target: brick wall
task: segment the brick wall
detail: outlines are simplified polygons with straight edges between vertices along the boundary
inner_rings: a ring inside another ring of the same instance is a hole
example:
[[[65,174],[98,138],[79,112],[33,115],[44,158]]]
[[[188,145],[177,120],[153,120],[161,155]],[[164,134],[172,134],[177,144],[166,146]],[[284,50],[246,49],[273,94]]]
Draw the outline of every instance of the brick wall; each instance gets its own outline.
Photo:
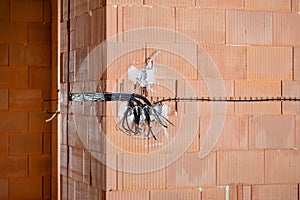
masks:
[[[100,78],[104,79],[103,91],[115,91],[121,88],[119,80],[133,62],[138,65],[143,64],[145,58],[153,52],[156,46],[178,48],[194,57],[198,70],[205,70],[207,76],[212,79],[216,78],[210,67],[209,55],[219,69],[228,97],[299,97],[300,52],[299,47],[299,0],[272,0],[268,1],[252,0],[132,0],[120,1],[116,0],[104,1],[94,0],[86,1],[70,0],[62,1],[61,38],[62,86],[66,98],[66,94],[68,75],[72,91],[93,91],[91,85],[98,84]],[[114,113],[114,104],[109,103],[96,105],[102,128],[97,135],[89,131],[97,125],[87,120],[92,104],[68,102],[65,97],[62,105],[61,150],[61,198],[66,199],[107,199],[237,199],[299,199],[299,158],[300,102],[228,103],[225,122],[220,138],[210,154],[203,159],[198,159],[198,153],[202,147],[210,125],[211,103],[197,103],[200,109],[199,113],[193,113],[188,103],[180,103],[176,105],[178,115],[174,114],[175,104],[170,103],[171,112],[170,120],[178,125],[184,115],[189,114],[191,119],[200,123],[192,144],[176,162],[155,172],[139,174],[123,172],[121,167],[132,164],[130,158],[119,154],[105,145],[100,135],[100,131],[105,131],[105,136],[119,147],[133,153],[149,153],[157,151],[175,137],[178,127],[170,127],[168,140],[161,134],[155,142],[153,138],[146,140],[135,139],[115,130]],[[171,74],[161,74],[157,81],[161,86],[154,85],[155,92],[149,94],[153,99],[173,96],[172,91],[177,91],[178,96],[209,96],[203,77],[185,60],[169,52],[161,51],[155,62],[167,66],[183,75],[185,80]],[[89,63],[84,63],[84,59],[98,44],[116,34],[136,28],[157,27],[180,32],[192,38],[196,43],[191,43],[175,34],[162,39],[156,35],[146,35],[140,41],[135,40],[140,35],[113,38],[112,46],[106,46],[108,52],[114,52],[117,57],[117,47],[124,45],[139,47],[137,50],[120,57],[108,66],[104,61],[107,55],[99,55],[99,58],[89,57]],[[117,163],[118,169],[112,169],[99,162],[90,152],[104,153],[107,159],[112,159]],[[68,1],[70,5],[70,37],[68,40]],[[131,85],[126,80],[121,86],[130,91]],[[80,117],[84,122],[79,128],[74,119]],[[189,94],[186,89],[191,84],[196,94]],[[102,67],[109,67],[105,74],[101,74]],[[78,136],[78,130],[83,131],[84,138]],[[83,64],[85,71],[79,71],[79,67]],[[95,62],[98,67],[92,67],[91,62]],[[164,152],[162,157],[174,152]],[[161,161],[158,157],[153,162]],[[206,53],[199,50],[200,46]],[[16,91],[15,98],[19,97]],[[141,162],[136,165],[146,164]]]
[[[51,123],[44,123],[49,116],[43,112],[42,99],[51,99],[51,26],[51,3],[47,0],[28,1],[8,0],[1,0],[0,5],[0,106],[0,199],[51,199],[51,168],[52,138]],[[45,104],[46,109],[50,106]]]

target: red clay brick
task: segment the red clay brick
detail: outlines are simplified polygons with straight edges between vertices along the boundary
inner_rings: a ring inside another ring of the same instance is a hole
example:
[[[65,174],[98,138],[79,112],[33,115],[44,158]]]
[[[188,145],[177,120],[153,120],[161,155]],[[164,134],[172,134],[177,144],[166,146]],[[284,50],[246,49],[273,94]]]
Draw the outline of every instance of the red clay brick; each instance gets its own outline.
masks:
[[[300,81],[283,81],[283,96],[286,97],[300,97],[300,88],[299,90],[300,85]]]
[[[201,47],[206,51],[198,50],[198,62],[199,68],[202,68],[202,70],[207,70],[212,67],[210,66],[212,61],[220,72],[221,78],[224,79],[241,79],[245,78],[247,73],[246,62],[247,51],[246,47],[238,46],[231,46],[211,45],[202,45]],[[212,74],[208,72],[207,75],[210,76],[205,78],[211,78],[211,76],[215,76],[215,73]],[[217,78],[216,76],[212,78]]]
[[[274,0],[268,1],[250,0],[246,0],[245,3],[245,9],[248,10],[259,10],[272,11],[289,12],[291,11],[291,0]]]
[[[66,200],[68,197],[68,178],[64,176],[60,175],[61,188],[60,195],[61,195],[61,199],[62,199]]]
[[[151,199],[160,200],[197,200],[201,199],[201,192],[198,190],[200,189],[177,189],[175,190],[158,190],[150,191],[150,195]]]
[[[0,195],[0,199],[9,199],[8,192],[8,179],[0,179],[0,191],[1,191]]]
[[[262,115],[273,114],[281,114],[281,102],[236,102],[238,103],[234,103],[234,110],[235,114],[240,115],[253,115],[258,114]]]
[[[211,116],[212,114],[219,115],[225,115],[223,114],[229,115],[233,115],[235,111],[234,110],[234,104],[229,102],[230,103],[218,102],[197,102],[199,103],[191,102],[178,102],[177,105],[178,105],[177,110],[179,114],[189,114],[194,115]],[[226,110],[224,110],[224,107],[226,107]],[[196,108],[194,107],[197,106]],[[213,109],[214,107],[214,111]]]
[[[76,131],[77,131],[78,127],[76,127],[74,116],[75,115],[70,115],[69,118],[68,123],[67,121],[68,127],[68,136],[67,134],[68,140],[68,145],[75,147],[81,148],[85,148],[81,139],[82,138],[85,137],[84,140],[87,136],[87,133],[86,136],[85,134],[84,136],[82,132],[80,136],[82,137],[80,138],[78,135]],[[87,123],[82,123],[83,125]],[[86,134],[87,132],[86,130]]]
[[[217,154],[217,184],[219,185],[238,184],[236,183],[249,184],[262,184],[264,181],[264,152],[262,151],[218,151]]]
[[[60,145],[60,172],[62,175],[67,176],[68,166],[68,146],[66,145]]]
[[[300,10],[300,1],[298,0],[292,0],[292,11],[295,12],[299,12]]]
[[[29,32],[28,30],[29,43],[34,44],[49,44],[51,40],[51,28],[49,23],[29,23]]]
[[[174,4],[176,5],[174,6],[181,7],[194,7],[196,4],[195,0],[175,0]]]
[[[105,192],[105,199],[108,200],[120,200],[118,199],[127,200],[150,200],[150,196],[149,191],[145,191],[147,190],[143,191],[113,191]]]
[[[298,116],[296,116],[296,120],[295,124],[296,122],[295,131],[296,129],[295,136],[295,148],[299,149],[300,147],[300,117]]]
[[[10,134],[10,149],[9,147],[10,153],[11,155],[37,154],[42,154],[43,147],[42,140],[42,135],[40,134]]]
[[[118,182],[121,181],[121,184],[117,186],[123,189],[120,190],[145,190],[162,189],[166,187],[166,172],[165,168],[159,169],[154,166],[163,166],[164,161],[164,155],[160,154],[156,154],[155,156],[147,157],[150,159],[137,159],[131,158],[130,154],[124,154],[122,157],[118,158],[118,173],[117,177]],[[145,166],[153,166],[154,171],[156,168],[156,171],[148,172],[147,171],[143,172],[141,168],[141,167]],[[132,171],[132,173],[123,171],[127,168]],[[139,168],[137,169],[142,173],[135,173],[135,168]]]
[[[218,97],[225,94],[222,94],[222,89],[218,88],[216,88],[216,85],[220,82],[218,81],[220,80],[216,79],[198,80],[200,79],[196,80],[177,80],[177,96],[180,97]],[[221,83],[224,88],[226,96],[233,96],[234,94],[234,82],[231,80],[223,80]],[[209,85],[216,91],[209,91],[208,85]]]
[[[26,177],[28,173],[28,159],[25,155],[24,157],[0,157],[0,165],[1,169],[0,173],[0,177]]]
[[[221,10],[202,9],[196,8],[177,8],[176,11],[176,29],[180,32],[189,36],[193,39],[200,43],[204,43],[225,44],[225,12]],[[182,37],[178,37],[177,40],[179,42],[190,42],[186,41]]]
[[[275,115],[264,115],[262,116],[254,116],[250,117],[249,124],[249,147],[252,149],[285,149],[289,148],[290,149],[294,147],[295,133],[295,120],[294,116],[288,116],[290,115],[282,116],[284,115],[279,116]]]
[[[91,27],[91,19],[90,15],[86,14],[76,18],[75,17],[73,30],[71,33],[71,42],[72,48],[70,49],[77,49],[85,47],[89,45],[90,45],[91,35],[91,31],[90,33]]]
[[[206,157],[202,159],[199,158],[199,152],[195,153],[186,153],[174,163],[169,166],[166,171],[166,178],[167,188],[182,188],[187,187],[208,186],[216,186],[216,153],[212,152]]]
[[[7,156],[8,154],[8,147],[9,147],[8,143],[9,139],[8,141],[9,138],[7,134],[3,133],[1,133],[0,136],[0,156]]]
[[[226,115],[225,121],[224,124],[222,131],[214,148],[216,150],[226,150],[230,149],[231,150],[248,149],[248,117],[246,116],[242,116]],[[209,117],[200,117],[200,147],[203,145],[204,141],[208,137],[207,133],[210,123],[211,118]]]
[[[280,97],[281,95],[281,81],[276,81],[256,80],[235,80],[234,84],[235,86],[235,93],[235,97]]]
[[[153,46],[161,49],[159,53],[155,59],[155,64],[160,65],[159,67],[156,67],[156,74],[157,74],[155,78],[158,80],[165,80],[188,79],[197,79],[197,67],[198,69],[197,62],[197,46],[193,44],[153,44]],[[148,44],[146,52],[147,56],[151,56],[156,50],[155,48],[150,48]],[[155,87],[156,83],[155,85],[152,87]]]
[[[51,61],[51,51],[50,53],[51,48],[50,45],[40,45],[36,46],[32,45],[28,45],[28,50],[25,55],[26,55],[26,57],[28,65],[37,66],[50,67]],[[35,55],[40,55],[40,59],[37,59]],[[41,52],[38,52],[39,51]]]
[[[294,13],[274,13],[273,16],[273,44],[276,45],[300,46],[300,37],[298,33],[299,33],[300,29],[298,25],[300,20],[300,16],[298,14]]]
[[[300,48],[298,47],[294,47],[294,78],[293,76],[294,80],[300,80]]]
[[[152,27],[156,27],[171,30],[175,30],[175,9],[171,8],[163,8],[157,7],[153,7],[149,9],[148,18],[148,26]],[[171,35],[170,34],[170,38],[164,38],[169,41],[171,38],[172,40],[170,41],[174,41]],[[164,17],[162,19],[162,15],[163,13]],[[158,35],[160,34],[158,31]],[[159,41],[162,42],[164,41]]]
[[[75,199],[75,182],[72,178],[68,178],[67,189],[68,198]]]
[[[103,6],[104,5],[106,0],[89,0],[89,10],[94,10],[98,8]]]
[[[151,139],[149,141],[149,146],[148,151],[151,152],[162,149],[167,146],[169,152],[175,153],[182,152],[198,152],[200,147],[200,136],[198,126],[199,128],[199,116],[193,115],[186,116],[182,117],[179,113],[176,117],[173,110],[171,114],[168,119],[174,124],[174,126],[169,124],[167,130],[168,135],[168,139],[162,131],[157,135],[157,140]],[[184,136],[183,138],[178,135],[186,133],[187,131],[189,134]],[[181,127],[182,126],[185,128],[181,129]],[[168,145],[172,145],[169,148]]]
[[[244,7],[244,5],[243,0],[228,0],[224,1],[214,0],[196,0],[196,6],[203,8],[210,8],[227,9],[243,9]]]
[[[8,64],[8,57],[9,59],[8,54],[8,45],[2,44],[0,46],[0,65],[4,65],[7,66]]]
[[[92,151],[105,153],[104,152],[105,145],[104,141],[103,130],[99,123],[99,121],[93,117],[92,118],[88,120],[88,149]]]
[[[41,90],[37,89],[14,89],[9,91],[9,106],[11,110],[41,110],[41,106],[42,94]]]
[[[0,3],[0,21],[8,21],[10,17],[10,11],[9,0],[2,0]]]
[[[74,2],[74,16],[77,17],[81,16],[88,12],[89,8],[88,5],[89,7],[89,2],[87,1],[77,0],[72,1]]]
[[[131,29],[153,27],[171,30],[175,30],[175,8],[157,7],[148,7],[142,6],[138,7],[134,6],[132,7],[123,7],[123,31],[127,31]],[[163,43],[170,42],[175,42],[175,36],[172,31],[167,37],[161,37],[167,34],[161,34],[160,29],[157,29],[150,33],[146,32],[145,33],[141,31],[135,32],[134,31],[129,34],[124,35],[124,41],[134,42],[138,39],[140,43],[144,41],[151,42],[159,42]],[[160,17],[163,12],[164,18]]]
[[[9,50],[9,65],[18,66],[28,66],[26,65],[33,66],[50,66],[50,47],[47,45],[10,45]]]
[[[61,22],[60,25],[60,52],[62,53],[67,51],[68,45],[68,37],[67,26],[67,22]]]
[[[0,33],[0,43],[19,44],[26,44],[28,41],[28,23],[24,22],[0,22],[0,27],[5,27]]]
[[[75,7],[76,1],[74,0],[72,1],[70,1],[70,5],[69,6],[67,2],[65,6],[63,3],[63,7],[67,10],[66,13],[66,18],[68,18],[68,13],[70,17],[70,19],[74,19],[75,17]],[[70,13],[69,11],[70,8]]]
[[[156,80],[156,82],[151,88],[153,91],[148,92],[149,96],[156,98],[155,97],[161,98],[166,97],[171,97],[175,95],[175,84],[176,80]],[[130,88],[129,89],[124,91],[132,91],[132,82],[125,82],[124,84],[126,88]]]
[[[203,188],[201,199],[203,200],[218,199],[228,199],[237,200],[237,188],[234,186],[219,186],[215,188]]]
[[[143,0],[106,0],[106,4],[119,5],[127,5],[125,6],[132,5],[143,5]]]
[[[49,23],[51,22],[52,8],[52,2],[49,0],[44,0],[43,5],[43,22]],[[54,3],[53,5],[55,5]]]
[[[128,30],[136,28],[140,28],[149,26],[149,18],[148,20],[149,12],[149,8],[147,7],[124,7],[122,13],[123,11],[123,15],[124,21],[123,28],[124,30]]]
[[[88,48],[82,48],[75,51],[75,71],[74,71],[76,78],[75,76],[76,81],[88,81],[88,59],[86,59],[88,56]],[[82,88],[81,89],[82,91]]]
[[[30,111],[29,114],[29,131],[32,132],[50,132],[51,128],[51,123],[45,123],[45,120],[49,118],[49,115],[45,113],[42,111]]]
[[[61,4],[61,14],[60,12],[61,16],[61,20],[62,22],[66,22],[68,19],[68,2],[62,1]],[[100,1],[98,0],[90,0],[93,1]],[[91,9],[92,10],[93,10],[92,6]]]
[[[144,0],[144,5],[157,6],[174,7],[194,7],[195,5],[195,0],[159,0],[161,1],[153,0]]]
[[[9,65],[18,66],[24,66],[28,65],[31,66],[44,66],[49,67],[50,65],[50,46],[48,45],[10,45],[9,48]]]
[[[45,98],[50,98],[51,96],[51,74],[51,70],[50,68],[38,67],[30,67],[29,70],[29,88],[36,89],[42,89],[42,97]]]
[[[41,156],[29,156],[29,176],[32,177],[46,176],[50,176],[51,174],[51,156],[49,155],[43,155]]]
[[[103,28],[105,25],[105,7],[101,7],[94,10],[93,10],[91,18],[91,45],[96,45],[103,41],[105,39],[106,35],[105,31]]]
[[[298,183],[300,179],[299,166],[300,168],[300,151],[298,150],[266,150],[265,155],[265,183],[269,184],[280,183]]]
[[[54,145],[54,140],[53,142],[51,136],[53,136],[53,132],[52,134],[50,133],[43,133],[43,154],[51,155],[49,154],[51,154],[51,143],[53,143],[52,145],[55,146],[56,144]]]
[[[116,190],[117,186],[117,173],[115,169],[110,168],[106,165],[101,162],[100,163],[100,159],[98,159],[93,156],[91,158],[91,186],[99,188],[103,190],[103,191],[107,191]],[[106,155],[100,153],[95,155],[99,156],[104,159],[102,161],[110,159],[112,159],[112,162],[116,162],[116,156],[111,156],[107,154]],[[118,180],[121,180],[121,177],[118,177]]]
[[[283,96],[286,97],[290,97],[295,98],[295,97],[299,98],[300,96],[300,88],[299,90],[300,85],[300,81],[283,81],[283,86],[282,84],[283,90],[282,88]],[[299,114],[300,112],[300,102],[283,102],[282,104],[283,114]]]
[[[8,94],[8,89],[0,89],[0,110],[8,110],[9,107],[8,104],[9,106],[8,101],[9,101]]]
[[[81,182],[79,182],[75,181],[75,195],[74,193],[75,197],[74,199],[87,199],[88,195],[88,185]]]
[[[143,7],[145,6],[139,7],[129,7],[125,6],[127,7],[123,7],[121,11],[122,13],[122,18],[123,18],[121,27],[123,31],[132,30],[130,29],[144,28],[149,26],[149,7]],[[130,42],[134,41],[138,38],[142,38],[142,37],[146,38],[145,35],[142,36],[137,33],[133,32],[126,38],[123,37],[124,42],[125,41],[130,41]],[[146,41],[148,40],[146,39],[145,39]],[[174,18],[173,21],[175,20]]]
[[[51,177],[43,177],[43,199],[51,199]]]
[[[9,182],[9,197],[13,199],[42,199],[42,177],[38,177],[40,178],[20,178],[10,179]]]
[[[27,112],[19,111],[9,111],[11,112],[5,111],[1,111],[0,114],[0,132],[27,132],[28,130],[28,114]],[[17,121],[18,123],[15,122]]]
[[[27,68],[21,67],[13,67],[15,68],[7,67],[1,67],[0,70],[0,88],[28,88],[28,72]]]
[[[242,195],[243,200],[251,200],[252,197],[250,196],[252,195],[251,192],[252,187],[250,186],[242,186],[242,190],[243,194],[242,192],[243,197]]]
[[[220,187],[218,188],[208,188],[204,190],[203,189],[202,196],[202,200],[205,199],[205,200],[212,199],[226,199],[226,192],[224,188],[220,188]]]
[[[299,115],[300,113],[300,103],[298,102],[283,102],[282,105],[282,112],[283,114],[292,115],[290,114]]]
[[[88,194],[87,198],[90,199],[97,200],[101,200],[102,198],[102,196],[104,196],[102,191],[99,191],[99,189],[95,187],[88,186]]]
[[[252,200],[257,200],[270,199],[279,200],[283,199],[296,200],[298,199],[298,185],[296,184],[289,184],[285,185],[256,185],[252,186]]]
[[[42,22],[43,20],[43,1],[11,1],[11,20],[14,21],[34,22]]]
[[[252,79],[258,80],[256,79],[271,80],[291,80],[293,71],[292,66],[292,49],[289,47],[272,47],[257,46],[253,47],[248,47],[247,52],[247,78]]]
[[[23,45],[10,45],[9,48],[9,63],[10,65],[19,66],[25,66],[27,64],[26,59],[25,51],[26,52],[27,52],[26,49],[27,46]]]
[[[126,80],[127,76],[128,68],[133,64],[137,66],[140,66],[144,64],[145,53],[143,44],[124,44],[120,45],[120,43],[116,45],[112,45],[107,48],[108,50],[109,59],[111,59],[112,63],[107,67],[105,72],[101,75],[101,70],[98,69],[98,74],[103,76],[104,73],[106,73],[107,79],[105,87],[106,91],[108,91],[111,89],[116,90],[118,86],[117,82],[121,82],[121,80],[119,81],[117,80],[121,78]],[[122,56],[118,55],[118,51],[126,48],[129,49],[138,49],[127,53],[123,55]],[[96,71],[97,69],[93,70]],[[123,77],[125,76],[126,78]]]
[[[118,30],[118,25],[122,23],[118,23],[118,10],[122,9],[119,7],[117,7],[108,5],[105,7],[106,11],[106,32],[105,37],[113,41],[113,40],[109,38],[114,37],[119,32],[117,31],[121,31],[122,30]]]
[[[69,156],[69,173],[70,177],[74,179],[85,183],[89,183],[90,181],[90,170],[91,166],[90,162],[90,154],[81,149],[71,148],[70,147]]]
[[[128,152],[139,153],[145,153],[147,152],[147,148],[148,140],[138,140],[134,137],[128,136],[130,135],[125,134],[116,128],[116,124],[118,123],[115,118],[111,117],[107,117],[106,126],[104,133],[105,133],[108,140],[109,140],[117,147]],[[106,148],[106,153],[116,153],[115,150],[109,146],[107,147]],[[103,149],[104,148],[100,146],[99,148]],[[98,144],[101,145],[101,143]]]
[[[268,12],[248,11],[227,10],[226,13],[226,44],[244,44],[265,45],[272,45],[272,13]]]

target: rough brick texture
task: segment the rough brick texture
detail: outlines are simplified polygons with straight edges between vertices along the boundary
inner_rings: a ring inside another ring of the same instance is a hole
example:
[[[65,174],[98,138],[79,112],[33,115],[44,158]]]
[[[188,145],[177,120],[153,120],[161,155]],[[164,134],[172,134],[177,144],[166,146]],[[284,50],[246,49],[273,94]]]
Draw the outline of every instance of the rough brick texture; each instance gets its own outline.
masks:
[[[252,187],[252,198],[253,200],[266,199],[272,199],[276,200],[285,199],[295,200],[298,199],[298,185],[296,184],[292,184],[294,185],[257,185]]]
[[[55,49],[55,45],[51,45],[52,2],[48,0],[34,1],[1,0],[0,5],[0,114],[0,199],[55,199],[57,195],[55,194],[56,188],[54,183],[56,182],[56,165],[55,156],[52,157],[52,152],[56,152],[57,145],[51,141],[56,138],[51,136],[51,124],[46,124],[44,120],[50,116],[43,111],[44,107],[49,109],[49,106],[42,106],[42,102],[43,98],[51,99],[52,85],[51,72],[52,70],[51,51]],[[57,43],[53,34],[53,44]],[[53,3],[53,8],[57,7]]]
[[[272,44],[272,13],[268,12],[254,11],[232,10],[228,10],[226,13],[226,44],[253,45],[268,45]]]
[[[70,102],[67,108],[67,81],[69,76],[72,92],[95,92],[98,83],[107,92],[134,92],[134,85],[126,78],[129,65],[143,67],[145,59],[159,49],[159,53],[154,62],[157,72],[156,81],[148,95],[151,102],[164,98],[175,97],[220,97],[224,88],[227,98],[271,98],[275,97],[300,98],[299,89],[300,73],[299,22],[300,0],[71,0],[62,1],[60,28],[62,103],[60,154],[61,199],[143,199],[148,200],[159,199],[231,199],[236,200],[299,199],[299,184],[300,110],[299,102],[242,102],[226,103],[227,110],[221,113],[222,103],[201,102],[167,102],[170,108],[169,119],[174,125],[167,128],[168,138],[161,131],[156,138],[140,139],[126,135],[117,126],[119,105],[113,102]],[[1,100],[0,113],[0,140],[1,156],[26,157],[26,176],[30,179],[42,176],[43,187],[47,187],[49,180],[47,169],[49,147],[50,127],[41,123],[46,117],[37,105],[38,99],[49,97],[50,71],[47,62],[50,55],[47,50],[49,25],[40,22],[40,12],[29,13],[33,7],[39,7],[41,2],[21,2],[14,0],[13,4],[1,3],[4,8],[10,7],[10,13],[2,9],[0,13],[0,22],[8,28],[0,33],[0,81],[0,94],[6,98]],[[218,119],[224,116],[224,122],[216,122],[221,128],[219,137],[213,138],[212,115]],[[9,196],[10,178],[3,176],[0,180],[0,188],[4,190],[3,197]],[[158,164],[163,167],[155,171],[136,173],[124,169],[153,167]],[[6,119],[12,119],[19,114],[26,122],[12,128]],[[199,152],[207,142],[210,146],[211,152],[204,158],[199,158]],[[224,87],[211,91],[209,86],[218,84],[220,76]],[[28,15],[22,19],[17,12],[22,5]],[[155,155],[152,160],[134,159],[132,155],[144,157]],[[35,144],[29,147],[23,145],[29,137]],[[95,55],[90,54],[100,44],[102,49]],[[178,159],[170,164],[168,159],[179,155]],[[141,31],[142,28],[154,28],[152,32]],[[70,22],[68,22],[68,2],[70,2]],[[121,55],[121,49],[134,49]],[[15,40],[11,40],[7,33],[17,36]],[[41,198],[37,193],[27,198]],[[16,35],[14,31],[23,32],[25,35]],[[34,55],[42,55],[41,59],[34,59]],[[43,188],[43,196],[50,192]],[[48,17],[44,8],[43,19]],[[6,23],[9,19],[15,21],[11,24]],[[97,112],[97,119],[90,118]],[[30,99],[22,99],[25,93]],[[179,136],[183,136],[181,140],[174,140]],[[109,38],[108,43],[101,43]],[[194,132],[194,137],[187,137]],[[183,149],[185,143],[190,144]],[[6,128],[8,133],[2,133]]]
[[[240,183],[247,184],[262,184],[264,181],[264,151],[229,151],[223,152],[221,151],[217,153],[217,184],[219,185],[236,184]]]
[[[250,118],[249,123],[249,147],[255,149],[293,149],[295,142],[295,120],[294,116],[288,116],[290,115],[282,116],[278,116],[267,115],[263,116],[254,116]]]

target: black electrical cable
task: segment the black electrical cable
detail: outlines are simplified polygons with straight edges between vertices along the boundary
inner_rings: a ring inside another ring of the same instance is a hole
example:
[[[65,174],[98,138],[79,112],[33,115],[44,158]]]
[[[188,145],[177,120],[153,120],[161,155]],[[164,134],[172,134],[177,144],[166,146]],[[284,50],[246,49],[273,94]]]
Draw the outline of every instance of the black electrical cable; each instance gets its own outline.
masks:
[[[162,115],[160,111],[155,108],[156,105],[160,105],[164,102],[173,101],[177,102],[180,101],[192,101],[215,102],[258,102],[281,101],[300,101],[300,98],[292,98],[282,97],[270,98],[266,97],[244,98],[235,97],[227,98],[211,98],[207,97],[197,98],[181,98],[179,97],[162,99],[153,103],[150,102],[145,96],[133,93],[114,93],[109,92],[105,93],[74,93],[70,94],[70,100],[73,101],[127,101],[127,108],[119,122],[121,126],[123,131],[131,135],[139,135],[144,132],[144,136],[148,139],[150,133],[155,140],[157,139],[152,130],[151,123],[151,119],[150,115],[153,116],[155,122],[165,128],[169,127],[164,123],[167,123],[173,125],[169,120]],[[141,124],[141,118],[142,114],[145,117],[144,122],[146,123]],[[129,122],[129,117],[133,117],[132,122]]]
[[[168,98],[157,101],[152,104],[145,96],[139,94],[131,93],[112,93],[108,92],[101,95],[97,93],[71,93],[70,96],[70,100],[73,101],[83,101],[87,100],[91,97],[91,101],[131,101],[131,100],[137,102],[140,106],[142,100],[146,105],[151,106],[165,102],[170,101],[197,101],[218,102],[256,102],[277,101],[300,101],[300,98],[296,97],[275,97],[270,98],[266,97],[244,98],[238,98],[240,97],[230,99],[218,98],[211,97],[211,98],[207,97],[195,98],[184,98],[178,97],[172,98]],[[89,96],[89,98],[84,98],[84,96]]]
[[[70,20],[71,0],[67,0],[67,81],[67,91],[63,91],[66,92],[67,92],[68,97],[67,100],[66,119],[67,123],[69,123],[69,102],[71,94],[70,89],[70,77],[69,79],[70,73],[70,60],[71,42],[71,33]],[[67,173],[67,177],[69,177],[70,157],[70,147],[67,145],[67,168],[68,168]],[[66,131],[66,135],[69,136],[69,128],[67,128]],[[66,143],[69,144],[69,137],[66,138]],[[67,183],[69,186],[69,179],[67,179]],[[67,194],[67,199],[69,198],[69,194]],[[65,9],[64,7],[63,9]]]
[[[288,98],[284,97],[272,98],[267,98],[261,97],[263,98],[241,99],[243,98],[235,99],[231,99],[205,98],[170,98],[164,99],[154,102],[154,106],[155,104],[159,104],[163,102],[172,101],[199,101],[216,102],[259,102],[276,101],[300,101],[300,98]]]

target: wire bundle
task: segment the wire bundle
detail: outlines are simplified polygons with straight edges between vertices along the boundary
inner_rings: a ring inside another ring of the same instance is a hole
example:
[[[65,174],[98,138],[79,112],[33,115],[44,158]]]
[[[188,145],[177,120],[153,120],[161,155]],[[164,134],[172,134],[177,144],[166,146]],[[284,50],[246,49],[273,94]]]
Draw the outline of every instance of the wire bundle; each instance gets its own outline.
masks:
[[[69,97],[71,101],[75,101],[79,102],[86,101],[123,101],[127,103],[122,105],[119,111],[119,126],[122,131],[130,135],[135,136],[140,136],[147,138],[151,135],[156,141],[156,137],[152,130],[153,126],[151,124],[155,123],[164,129],[166,129],[168,124],[174,125],[167,119],[167,112],[164,112],[164,105],[162,105],[163,102],[172,101],[195,101],[218,102],[255,102],[278,101],[300,101],[300,98],[273,97],[271,98],[264,97],[250,98],[232,98],[213,98],[209,97],[193,98],[182,98],[178,97],[174,98],[170,98],[159,100],[153,103],[150,102],[145,96],[133,93],[71,93]]]

